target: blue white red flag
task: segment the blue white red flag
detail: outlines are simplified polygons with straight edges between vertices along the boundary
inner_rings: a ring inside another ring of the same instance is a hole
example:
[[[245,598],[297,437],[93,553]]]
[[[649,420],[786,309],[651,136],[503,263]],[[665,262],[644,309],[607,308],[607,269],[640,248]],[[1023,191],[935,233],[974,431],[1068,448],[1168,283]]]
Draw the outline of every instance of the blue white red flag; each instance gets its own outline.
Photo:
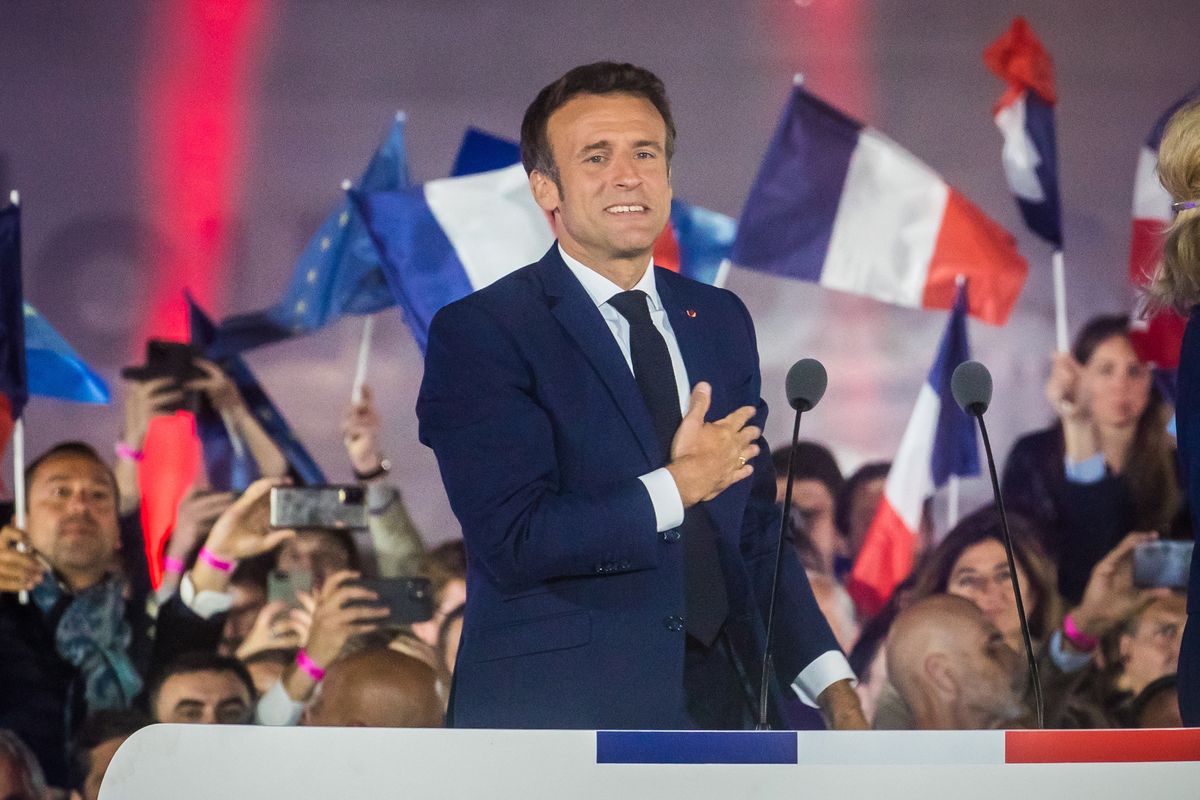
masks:
[[[1052,59],[1023,17],[1016,17],[1007,31],[984,50],[983,58],[985,65],[1008,85],[993,110],[995,122],[1004,139],[1002,159],[1007,180],[1027,226],[1032,232],[1061,250],[1063,243],[1058,177],[1054,109],[1056,98]]]
[[[966,314],[968,288],[964,285],[959,289],[933,365],[922,387],[887,478],[884,495],[847,581],[847,588],[862,615],[869,616],[879,611],[895,589],[911,572],[926,501],[953,476],[967,476],[980,474],[977,439],[973,420],[962,411],[953,398],[950,384],[954,368],[970,359]]]
[[[1137,290],[1147,285],[1153,276],[1162,255],[1163,236],[1173,219],[1172,198],[1159,181],[1157,171],[1157,152],[1167,123],[1172,115],[1185,104],[1200,97],[1200,86],[1196,86],[1186,95],[1174,103],[1159,117],[1139,152],[1134,189],[1132,228],[1128,279]],[[1139,312],[1132,315],[1131,338],[1140,358],[1162,369],[1177,368],[1186,320],[1171,309],[1163,309],[1146,318]]]
[[[0,210],[0,449],[6,446],[12,434],[14,424],[21,415],[28,398],[21,261],[20,209],[15,203]]]
[[[879,131],[866,127],[796,84],[753,185],[741,216],[731,258],[738,266],[807,281],[905,307],[950,309],[959,275],[968,279],[972,288],[968,312],[987,323],[1006,323],[1023,285],[1028,268],[1011,235],[950,186],[937,173]]]
[[[208,350],[212,357],[218,358],[314,331],[345,315],[367,315],[396,304],[382,271],[373,242],[350,199],[343,194],[309,241],[295,265],[291,280],[281,300],[269,308],[229,317],[217,326]],[[398,114],[388,134],[375,152],[356,185],[364,191],[379,191],[403,188],[410,183],[405,142],[405,117]]]
[[[475,129],[469,129],[454,165],[459,174],[398,191],[350,192],[377,243],[390,285],[418,345],[424,350],[432,317],[441,307],[491,283],[519,267],[539,260],[555,239],[550,221],[533,199],[516,143]],[[673,201],[669,223],[655,245],[654,263],[711,284],[721,285],[727,270],[727,258],[736,227],[732,218],[680,201]]]

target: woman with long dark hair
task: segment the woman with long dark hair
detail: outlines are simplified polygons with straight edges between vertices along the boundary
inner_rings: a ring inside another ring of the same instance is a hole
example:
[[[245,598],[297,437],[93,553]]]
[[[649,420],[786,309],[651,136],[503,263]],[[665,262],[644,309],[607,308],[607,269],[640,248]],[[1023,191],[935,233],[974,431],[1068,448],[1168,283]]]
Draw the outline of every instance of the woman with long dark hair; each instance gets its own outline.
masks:
[[[1089,321],[1080,332],[1070,354],[1056,354],[1045,393],[1058,418],[1051,427],[1022,437],[1013,447],[1004,470],[1002,490],[1009,509],[1027,516],[1041,533],[1044,550],[1058,563],[1058,587],[1066,600],[1079,602],[1092,567],[1130,531],[1171,532],[1181,509],[1181,496],[1173,442],[1166,429],[1172,412],[1155,385],[1149,366],[1138,359],[1129,335],[1128,320],[1122,316],[1098,316]]]

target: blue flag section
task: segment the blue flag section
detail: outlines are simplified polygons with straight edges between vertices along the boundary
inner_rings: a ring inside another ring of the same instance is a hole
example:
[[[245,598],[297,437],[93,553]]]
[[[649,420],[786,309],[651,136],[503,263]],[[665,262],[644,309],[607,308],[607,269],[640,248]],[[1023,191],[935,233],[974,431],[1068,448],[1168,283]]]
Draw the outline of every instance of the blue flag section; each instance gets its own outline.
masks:
[[[0,448],[6,445],[12,433],[12,426],[21,415],[28,398],[21,264],[20,210],[15,204],[0,210]]]
[[[211,355],[208,347],[216,331],[212,321],[191,296],[187,293],[192,343],[206,353],[233,381],[251,413],[283,453],[299,484],[318,485],[326,483],[325,476],[315,461],[295,436],[287,422],[242,358],[229,355],[219,356]],[[201,442],[205,466],[211,489],[241,491],[260,475],[251,454],[245,448],[236,448],[220,415],[206,404],[196,415],[196,429]]]
[[[32,305],[25,303],[23,309],[29,395],[57,398],[72,402],[91,404],[106,404],[110,402],[110,392],[104,380],[84,362],[70,345]]]
[[[970,359],[967,325],[967,287],[964,283],[958,289],[948,322],[939,347],[936,359],[928,375],[928,384],[937,394],[940,400],[939,414],[936,426],[930,466],[935,488],[943,486],[951,476],[972,476],[980,474],[977,438],[974,421],[956,404],[951,389],[951,378],[956,366]]]
[[[1033,172],[1039,190],[1031,196],[1015,195],[1022,217],[1031,231],[1060,250],[1063,245],[1060,199],[1058,186],[1057,157],[1054,108],[1034,92],[1025,92],[1025,107],[1024,132],[1037,154],[1036,165]]]
[[[521,161],[519,144],[514,141],[498,136],[474,127],[469,127],[463,136],[454,164],[451,175],[456,176],[480,173],[506,167]]]
[[[366,315],[394,306],[396,302],[380,266],[380,259],[364,222],[349,197],[343,194],[337,205],[322,223],[305,248],[296,264],[291,281],[280,301],[270,308],[230,317],[217,325],[209,351],[213,357],[224,357],[314,331],[346,315]],[[387,136],[376,151],[356,185],[361,191],[395,191],[409,186],[409,176],[405,140],[405,119],[398,115]]]

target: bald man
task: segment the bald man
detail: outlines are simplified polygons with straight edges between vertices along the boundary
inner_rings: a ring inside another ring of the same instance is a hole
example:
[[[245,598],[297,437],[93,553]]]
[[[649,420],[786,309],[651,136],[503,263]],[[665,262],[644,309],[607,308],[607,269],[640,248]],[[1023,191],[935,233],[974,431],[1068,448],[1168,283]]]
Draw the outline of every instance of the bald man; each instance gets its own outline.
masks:
[[[333,727],[443,727],[443,705],[437,690],[437,673],[433,668],[414,657],[389,649],[373,649],[352,654],[333,662],[305,714],[305,725]]]
[[[1018,654],[1008,647],[1002,634],[970,600],[947,595],[935,595],[919,602],[900,613],[890,630],[887,647],[888,674],[896,689],[912,711],[915,730],[956,729],[992,729],[1005,727],[1026,713],[1020,696],[1025,677]]]

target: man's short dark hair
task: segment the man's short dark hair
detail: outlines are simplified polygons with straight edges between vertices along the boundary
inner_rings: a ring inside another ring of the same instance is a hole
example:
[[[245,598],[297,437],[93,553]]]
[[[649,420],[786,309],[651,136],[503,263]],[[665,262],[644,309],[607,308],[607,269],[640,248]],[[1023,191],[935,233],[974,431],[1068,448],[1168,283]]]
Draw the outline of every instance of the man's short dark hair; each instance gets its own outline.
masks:
[[[204,672],[227,672],[235,675],[246,687],[252,704],[257,700],[257,694],[252,677],[242,662],[235,658],[222,656],[206,651],[196,651],[181,655],[162,668],[151,678],[146,694],[148,706],[152,713],[157,703],[159,693],[168,679],[177,675],[192,674]]]
[[[27,466],[24,473],[24,477],[27,493],[38,469],[48,461],[62,456],[82,457],[93,461],[104,469],[113,490],[115,503],[118,490],[115,476],[112,470],[92,446],[82,441],[72,440],[56,444],[40,455]]]
[[[134,709],[111,709],[96,711],[89,715],[72,737],[70,749],[70,763],[72,787],[82,791],[83,784],[91,770],[91,755],[93,750],[105,742],[117,738],[127,737],[144,727],[153,724],[153,720],[144,712]]]
[[[665,153],[669,165],[674,152],[676,131],[663,82],[650,71],[632,64],[603,61],[576,67],[540,91],[525,113],[521,128],[521,154],[523,166],[528,174],[537,169],[559,185],[559,173],[548,141],[547,128],[550,116],[575,96],[583,94],[599,95],[621,93],[642,97],[651,103],[662,117],[666,127]]]
[[[843,485],[844,479],[835,458],[828,448],[818,443],[810,441],[799,441],[795,448],[795,481],[815,480],[825,485],[829,490],[831,497],[836,498]],[[775,449],[771,454],[777,478],[786,478],[789,458],[789,447],[785,445]]]

